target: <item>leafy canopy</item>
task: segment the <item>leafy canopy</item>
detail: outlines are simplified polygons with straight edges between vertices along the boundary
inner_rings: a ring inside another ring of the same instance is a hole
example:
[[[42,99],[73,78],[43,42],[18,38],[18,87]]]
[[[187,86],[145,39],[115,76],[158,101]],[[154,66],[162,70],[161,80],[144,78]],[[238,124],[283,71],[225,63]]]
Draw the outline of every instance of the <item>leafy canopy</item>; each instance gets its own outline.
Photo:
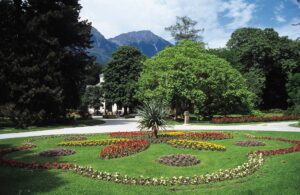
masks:
[[[118,106],[130,107],[134,107],[137,103],[137,101],[135,97],[137,81],[138,81],[142,67],[142,62],[145,58],[138,49],[128,46],[122,46],[115,51],[112,56],[112,60],[108,64],[104,72],[104,78],[105,82],[103,83],[103,87],[105,98],[108,103],[117,103]]]
[[[195,27],[197,24],[197,22],[186,16],[181,17],[177,16],[176,19],[176,24],[165,28],[166,31],[170,31],[171,35],[176,41],[185,40],[200,41],[202,40],[202,36],[199,35],[199,33],[204,31],[204,29],[196,29]]]
[[[175,46],[166,48],[155,56],[146,60],[139,80],[137,97],[142,101],[154,99],[163,100],[174,108],[177,105],[185,105],[185,109],[189,110],[206,117],[210,117],[214,114],[243,113],[250,112],[253,105],[253,93],[249,92],[246,87],[245,80],[237,70],[231,67],[229,63],[222,59],[208,53],[203,49],[202,45],[185,39]]]

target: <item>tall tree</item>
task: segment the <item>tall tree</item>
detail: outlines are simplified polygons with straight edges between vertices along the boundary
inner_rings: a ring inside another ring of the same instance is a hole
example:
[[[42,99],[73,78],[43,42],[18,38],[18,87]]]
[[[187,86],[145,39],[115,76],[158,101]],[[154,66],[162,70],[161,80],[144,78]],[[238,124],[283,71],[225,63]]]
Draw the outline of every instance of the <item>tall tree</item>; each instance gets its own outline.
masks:
[[[96,111],[99,110],[102,105],[103,99],[103,94],[102,87],[98,85],[94,85],[96,86],[89,86],[87,87],[83,96],[82,99],[83,106],[88,106],[92,108]]]
[[[266,81],[265,75],[262,69],[258,67],[252,67],[248,69],[240,62],[236,50],[234,50],[226,48],[220,48],[216,49],[209,49],[208,52],[226,60],[227,61],[235,68],[242,73],[242,74],[246,80],[246,84],[249,90],[255,94],[257,96],[253,99],[255,100],[255,105],[258,106],[262,103],[262,99],[263,91],[265,87],[265,79]]]
[[[197,22],[186,16],[181,17],[177,16],[176,19],[176,24],[165,28],[166,31],[170,31],[171,35],[176,41],[180,41],[181,40],[186,39],[194,41],[202,41],[202,37],[199,33],[204,31],[204,29],[196,29]]]
[[[288,75],[290,76],[289,77],[287,85],[288,98],[288,102],[290,106],[290,110],[295,114],[300,114],[300,72],[297,73]]]
[[[262,95],[263,101],[261,107],[265,109],[276,108],[287,108],[287,95],[286,88],[287,76],[289,72],[293,71],[298,65],[297,59],[300,53],[293,49],[293,41],[288,39],[287,37],[280,37],[277,32],[271,29],[243,28],[234,31],[230,39],[227,44],[228,48],[236,53],[238,58],[239,63],[243,65],[242,70],[244,72],[251,71],[252,68],[257,68],[263,71],[263,73],[266,79]]]
[[[104,71],[104,80],[103,87],[104,91],[105,99],[108,104],[116,103],[120,107],[124,106],[125,110],[125,114],[127,114],[127,108],[129,107],[131,111],[137,104],[137,100],[135,97],[137,82],[139,78],[142,67],[142,62],[145,58],[138,49],[128,46],[122,46],[115,51],[112,55],[112,59],[108,64]]]
[[[168,104],[177,110],[179,106],[184,105],[184,109],[207,118],[211,117],[215,114],[244,113],[249,113],[252,108],[252,102],[253,94],[247,90],[245,80],[237,70],[231,67],[229,63],[222,59],[208,53],[196,43],[189,40],[183,40],[173,47],[169,47],[160,52],[155,56],[145,61],[139,82],[137,96],[143,101],[156,99],[160,101],[163,100]]]
[[[1,24],[0,59],[1,63],[0,72],[1,74],[0,79],[4,78],[6,83],[4,87],[6,91],[6,99],[1,98],[1,104],[3,107],[10,108],[5,115],[10,117],[20,126],[25,126],[29,124],[65,117],[67,109],[72,109],[77,107],[80,102],[80,92],[83,87],[84,82],[85,72],[91,61],[85,51],[89,47],[90,25],[87,21],[79,21],[79,14],[81,7],[77,0],[63,1],[65,0],[30,0],[26,1],[18,0],[6,0],[0,2]]]

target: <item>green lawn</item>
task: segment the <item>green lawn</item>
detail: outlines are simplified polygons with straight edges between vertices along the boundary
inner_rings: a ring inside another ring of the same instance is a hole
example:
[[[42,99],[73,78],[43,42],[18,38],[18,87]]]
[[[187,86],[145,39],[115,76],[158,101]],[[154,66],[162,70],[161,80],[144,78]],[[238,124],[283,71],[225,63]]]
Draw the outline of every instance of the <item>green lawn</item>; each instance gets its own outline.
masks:
[[[0,134],[11,133],[27,132],[34,131],[49,130],[53,129],[57,129],[73,127],[77,127],[88,126],[99,125],[105,123],[105,121],[94,119],[77,120],[69,124],[55,124],[51,125],[35,126],[30,126],[24,129],[14,127],[14,125],[9,121],[1,119],[0,122]]]
[[[160,186],[154,186],[156,187],[127,185],[95,180],[72,173],[72,171],[54,170],[25,170],[14,168],[0,167],[1,193],[6,194],[106,194],[169,194],[173,193],[178,194],[246,194],[300,194],[300,188],[299,184],[300,178],[300,153],[289,154],[266,157],[266,161],[262,168],[249,177],[216,183],[195,186],[191,185],[185,186],[170,186],[166,187]],[[98,170],[113,172],[118,172],[132,176],[138,176],[140,175],[158,177],[159,176],[189,176],[209,173],[221,169],[236,167],[246,161],[248,152],[259,149],[265,149],[282,148],[291,146],[292,144],[286,142],[262,140],[266,143],[266,146],[254,147],[240,147],[233,145],[234,141],[239,140],[248,139],[242,135],[243,131],[235,131],[234,139],[210,141],[211,142],[225,145],[227,149],[225,152],[215,151],[202,151],[187,149],[178,149],[165,144],[151,144],[150,148],[142,152],[130,156],[117,159],[103,160],[98,159],[99,153],[102,147],[66,147],[76,150],[76,154],[58,158],[41,157],[37,154],[46,149],[58,147],[57,143],[63,140],[63,137],[59,137],[46,139],[39,139],[33,142],[38,146],[30,150],[16,152],[5,156],[8,158],[27,161],[46,162],[56,161],[73,163],[82,165],[91,166]],[[194,166],[181,168],[168,166],[157,163],[156,159],[160,156],[177,153],[193,154],[201,160],[200,164]],[[296,139],[300,140],[300,133],[266,132],[260,132],[248,131],[246,132],[255,135],[267,135],[275,137],[282,137]],[[21,145],[25,139],[14,139],[0,140],[0,148]],[[98,134],[96,135],[87,135],[91,139],[108,137],[104,134]]]

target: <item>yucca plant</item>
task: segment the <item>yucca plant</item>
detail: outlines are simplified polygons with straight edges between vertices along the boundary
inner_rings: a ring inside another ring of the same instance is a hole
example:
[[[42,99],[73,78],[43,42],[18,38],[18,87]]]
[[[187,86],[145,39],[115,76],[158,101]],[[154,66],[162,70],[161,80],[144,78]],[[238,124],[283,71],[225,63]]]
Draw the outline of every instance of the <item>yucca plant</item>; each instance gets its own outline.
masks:
[[[139,128],[142,130],[152,130],[153,136],[157,138],[159,129],[164,129],[166,125],[166,121],[164,119],[167,115],[168,114],[168,110],[165,105],[164,105],[160,102],[155,101],[152,101],[144,103],[144,105],[138,109],[138,115],[141,119],[139,121]]]

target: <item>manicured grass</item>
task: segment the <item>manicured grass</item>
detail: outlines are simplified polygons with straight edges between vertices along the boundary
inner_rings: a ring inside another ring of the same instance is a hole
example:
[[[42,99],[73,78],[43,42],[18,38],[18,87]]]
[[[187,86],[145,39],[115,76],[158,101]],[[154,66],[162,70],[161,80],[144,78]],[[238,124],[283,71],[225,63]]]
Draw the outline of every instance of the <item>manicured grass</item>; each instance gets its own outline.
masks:
[[[106,122],[98,119],[93,119],[77,120],[69,124],[57,124],[38,126],[30,126],[24,129],[14,127],[12,123],[9,121],[3,121],[3,118],[0,122],[0,134],[11,133],[27,132],[34,131],[49,130],[53,129],[57,129],[73,127],[77,127],[88,126],[99,125],[104,123]]]
[[[300,194],[300,188],[299,184],[300,178],[300,152],[269,157],[265,157],[266,161],[264,165],[254,174],[244,178],[216,183],[195,186],[191,185],[185,186],[140,186],[117,184],[109,182],[95,180],[77,175],[71,171],[55,170],[25,170],[14,168],[0,167],[1,192],[4,194],[38,194],[42,193],[51,194],[169,194],[173,193],[180,194],[268,194]],[[33,142],[37,147],[30,150],[15,152],[5,156],[9,158],[27,161],[46,162],[55,161],[73,163],[92,167],[98,170],[113,172],[118,172],[132,176],[138,176],[140,175],[158,177],[159,176],[190,176],[208,173],[221,169],[230,168],[237,166],[245,162],[249,151],[282,148],[291,146],[292,144],[286,142],[266,140],[259,140],[266,143],[266,146],[252,147],[240,147],[233,144],[236,140],[241,140],[248,139],[243,135],[244,131],[234,131],[234,139],[208,141],[213,143],[225,145],[227,149],[225,152],[217,151],[200,151],[196,150],[175,148],[165,144],[152,144],[147,150],[130,156],[117,159],[103,160],[98,158],[102,146],[90,147],[64,147],[75,150],[76,154],[68,156],[53,158],[41,157],[37,154],[46,149],[58,147],[57,143],[63,140],[63,137],[59,137],[46,139],[39,139]],[[172,167],[157,163],[156,159],[162,155],[179,154],[191,154],[196,156],[201,160],[200,164],[189,167]],[[276,132],[263,132],[247,131],[246,133],[276,137],[282,137],[300,140],[300,133]],[[24,142],[24,138],[14,139],[0,140],[0,148],[20,145]],[[104,134],[97,134],[95,135],[87,135],[88,139],[103,138],[109,137]]]

